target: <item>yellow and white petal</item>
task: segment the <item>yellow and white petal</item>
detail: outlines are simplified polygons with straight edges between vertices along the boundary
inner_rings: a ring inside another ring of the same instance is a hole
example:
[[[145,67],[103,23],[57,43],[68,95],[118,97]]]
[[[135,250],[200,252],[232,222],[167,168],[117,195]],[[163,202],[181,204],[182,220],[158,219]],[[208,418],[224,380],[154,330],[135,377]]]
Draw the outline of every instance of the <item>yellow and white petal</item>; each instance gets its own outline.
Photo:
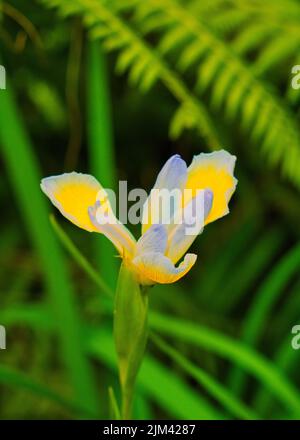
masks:
[[[202,153],[197,156],[195,156],[188,170],[188,176],[186,184],[186,188],[192,191],[192,196],[195,196],[197,189],[210,189],[213,193],[213,203],[212,208],[205,222],[207,224],[225,215],[229,212],[228,205],[231,197],[235,190],[237,183],[237,179],[233,176],[236,157],[232,155],[224,150],[219,150],[208,154]]]
[[[213,193],[209,190],[199,190],[197,196],[192,199],[179,214],[177,222],[170,231],[168,238],[168,244],[166,252],[166,256],[174,263],[176,264],[188,250],[196,238],[203,230],[205,221],[209,214],[213,203]]]
[[[88,214],[93,225],[96,231],[106,236],[114,245],[118,251],[121,256],[125,258],[132,259],[135,253],[136,246],[136,242],[134,238],[127,228],[118,220],[116,218],[112,212],[104,212],[99,201],[98,200],[94,206],[88,208]]]
[[[66,173],[61,175],[44,178],[41,182],[41,188],[51,201],[65,217],[77,226],[91,232],[96,230],[90,219],[88,212],[88,208],[94,205],[98,199],[99,192],[103,190],[99,182],[94,177],[90,175],[73,172],[71,173]]]
[[[184,189],[187,177],[187,166],[184,160],[178,155],[174,155],[166,162],[159,174],[152,190],[143,208],[142,229],[142,233],[143,235],[153,224],[162,222],[157,220],[162,218],[160,197],[163,196],[165,191],[169,192],[178,190],[179,192]],[[173,215],[172,207],[170,205],[169,209],[170,213],[168,221]]]
[[[178,267],[176,267],[169,258],[160,253],[150,252],[135,257],[132,262],[140,280],[141,284],[151,285],[156,283],[167,284],[175,282],[181,278],[192,268],[196,261],[197,257],[195,254],[187,254]]]
[[[158,252],[164,254],[167,246],[167,231],[165,225],[152,225],[140,238],[137,243],[136,250],[136,256],[145,253],[154,252]]]
[[[128,230],[116,218],[109,203],[107,194],[100,184],[94,177],[90,175],[73,172],[43,179],[41,183],[41,187],[43,191],[64,216],[77,226],[90,232],[97,232],[102,233],[110,239],[121,255],[127,254],[133,256],[135,250],[136,242]],[[93,218],[96,218],[96,207],[102,220],[101,225]],[[92,215],[88,211],[90,210]]]

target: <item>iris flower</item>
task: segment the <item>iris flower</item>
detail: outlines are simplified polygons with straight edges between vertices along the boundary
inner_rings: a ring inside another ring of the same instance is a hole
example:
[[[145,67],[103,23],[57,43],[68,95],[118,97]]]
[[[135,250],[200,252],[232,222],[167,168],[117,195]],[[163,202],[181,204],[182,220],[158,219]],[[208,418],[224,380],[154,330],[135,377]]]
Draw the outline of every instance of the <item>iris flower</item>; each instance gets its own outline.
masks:
[[[199,222],[197,229],[191,236],[186,233],[186,229],[201,189],[204,202],[198,215],[204,219],[204,226],[224,216],[229,212],[228,204],[237,184],[237,179],[233,175],[236,157],[223,150],[208,154],[202,153],[194,157],[189,168],[179,155],[172,156],[163,167],[158,176],[154,187],[157,191],[149,195],[144,207],[144,213],[142,223],[142,234],[137,242],[133,236],[127,228],[116,218],[108,199],[107,195],[100,183],[91,175],[73,172],[42,179],[41,188],[51,201],[67,219],[84,230],[103,234],[113,243],[120,255],[132,269],[141,285],[152,285],[158,283],[173,283],[183,277],[192,267],[196,263],[197,255],[190,253],[186,253],[198,234],[203,231],[203,222]],[[189,190],[190,197],[179,208],[182,212],[183,223],[177,224],[173,220],[177,212],[170,211],[171,218],[168,224],[154,223],[152,207],[161,189],[174,190]],[[176,264],[184,257],[181,263]]]

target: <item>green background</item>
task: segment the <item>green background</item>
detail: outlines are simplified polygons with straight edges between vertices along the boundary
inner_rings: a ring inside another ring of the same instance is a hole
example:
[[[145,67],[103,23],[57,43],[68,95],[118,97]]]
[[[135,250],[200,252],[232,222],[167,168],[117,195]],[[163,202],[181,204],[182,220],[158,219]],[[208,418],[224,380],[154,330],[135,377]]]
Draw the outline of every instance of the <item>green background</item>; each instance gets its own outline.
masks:
[[[39,189],[39,178],[72,170],[93,173],[104,186],[115,187],[118,180],[128,180],[130,189],[140,187],[150,190],[162,165],[172,154],[179,153],[189,164],[194,154],[224,148],[237,156],[236,176],[240,182],[230,205],[231,214],[208,226],[191,248],[198,256],[197,266],[182,280],[171,286],[156,286],[150,293],[150,327],[152,332],[137,386],[134,410],[134,418],[207,419],[300,418],[299,370],[300,352],[291,348],[292,327],[300,322],[300,246],[299,242],[300,136],[299,123],[300,91],[291,88],[292,66],[300,63],[300,2],[295,0],[73,0],[26,1],[1,2],[0,56],[7,73],[7,89],[0,91],[0,191],[1,203],[0,278],[0,322],[7,330],[7,350],[0,350],[0,418],[109,418],[108,389],[111,385],[119,398],[112,330],[111,301],[106,293],[115,286],[119,262],[111,245],[102,237],[79,230],[61,218]],[[54,213],[56,220],[49,221],[49,213]],[[138,238],[139,227],[131,229]]]

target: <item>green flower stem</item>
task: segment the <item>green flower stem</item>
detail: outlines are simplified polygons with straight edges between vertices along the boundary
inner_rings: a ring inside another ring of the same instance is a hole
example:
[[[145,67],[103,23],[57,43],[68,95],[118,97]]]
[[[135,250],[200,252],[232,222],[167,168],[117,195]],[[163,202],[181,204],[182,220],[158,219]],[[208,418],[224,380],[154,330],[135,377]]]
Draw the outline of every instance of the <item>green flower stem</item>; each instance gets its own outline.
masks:
[[[147,340],[147,331],[148,299],[147,292],[140,287],[132,271],[124,261],[120,270],[116,292],[115,300],[114,321],[114,338],[118,361],[119,374],[122,396],[121,417],[125,420],[131,419],[131,415],[135,384],[137,376],[143,357]]]

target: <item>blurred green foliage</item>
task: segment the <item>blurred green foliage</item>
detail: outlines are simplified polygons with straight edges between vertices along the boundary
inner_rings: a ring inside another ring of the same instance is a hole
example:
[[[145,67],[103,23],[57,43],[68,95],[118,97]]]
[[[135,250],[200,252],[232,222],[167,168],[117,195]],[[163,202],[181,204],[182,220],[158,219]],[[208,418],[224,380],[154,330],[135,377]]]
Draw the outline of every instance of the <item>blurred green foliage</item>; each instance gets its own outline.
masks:
[[[97,236],[83,232],[59,218],[49,221],[51,210],[39,188],[39,178],[72,169],[93,174],[106,186],[115,187],[118,180],[128,180],[129,186],[150,189],[162,164],[171,154],[179,153],[189,162],[194,154],[224,147],[237,156],[238,189],[231,203],[231,214],[206,228],[193,246],[199,261],[191,273],[176,285],[154,287],[150,296],[150,325],[152,333],[139,379],[134,411],[135,418],[300,418],[299,364],[300,353],[291,348],[291,329],[300,319],[300,259],[299,240],[300,137],[299,124],[300,92],[291,88],[291,66],[299,64],[300,2],[296,0],[105,0],[47,0],[28,2],[13,0],[1,3],[0,58],[7,71],[7,90],[0,90],[0,194],[2,207],[0,253],[0,323],[7,327],[7,349],[0,351],[0,418],[108,418],[113,389],[119,399],[115,356],[112,337],[112,304],[109,293],[114,288],[119,261],[109,243]]]

